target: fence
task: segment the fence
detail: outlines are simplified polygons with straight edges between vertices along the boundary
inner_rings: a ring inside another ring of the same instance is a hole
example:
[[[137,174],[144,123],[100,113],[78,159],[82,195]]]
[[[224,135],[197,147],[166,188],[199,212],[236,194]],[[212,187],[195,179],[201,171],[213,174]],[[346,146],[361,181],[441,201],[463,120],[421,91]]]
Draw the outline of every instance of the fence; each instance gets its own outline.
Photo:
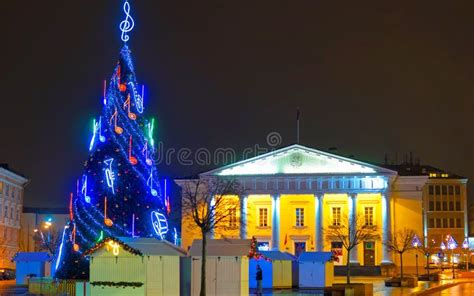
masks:
[[[35,294],[50,295],[72,296],[76,296],[76,287],[76,283],[84,282],[85,281],[67,280],[55,280],[51,278],[30,278],[28,281],[28,287],[29,293]],[[82,295],[77,295],[78,296]]]

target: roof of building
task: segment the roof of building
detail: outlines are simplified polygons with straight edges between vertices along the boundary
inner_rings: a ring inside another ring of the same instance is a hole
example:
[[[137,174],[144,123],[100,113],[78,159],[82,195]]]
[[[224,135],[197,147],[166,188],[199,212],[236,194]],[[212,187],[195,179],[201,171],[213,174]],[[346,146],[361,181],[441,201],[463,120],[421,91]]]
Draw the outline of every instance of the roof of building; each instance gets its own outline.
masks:
[[[123,237],[118,238],[131,247],[139,250],[145,255],[152,255],[175,256],[182,256],[180,257],[186,256],[186,252],[184,250],[169,242],[164,240],[158,240],[154,238],[141,238]]]
[[[34,262],[43,262],[48,261],[52,258],[51,257],[47,252],[19,252],[13,257],[12,261],[16,261],[17,262],[21,261]]]
[[[461,176],[429,165],[415,164],[407,163],[402,164],[388,164],[380,165],[391,170],[397,171],[399,176],[427,176],[431,179],[466,179],[466,177]]]
[[[302,252],[298,258],[298,261],[308,261],[325,262],[330,260],[333,254],[331,253],[333,252]]]
[[[69,214],[69,210],[66,208],[48,208],[30,207],[24,207],[23,209],[23,213],[45,214]]]
[[[295,261],[297,258],[291,254],[285,252],[277,251],[259,251],[263,256],[272,260],[278,260]]]
[[[206,252],[208,256],[248,256],[251,247],[252,240],[248,239],[208,239],[206,246]],[[195,239],[187,255],[194,256],[201,256],[202,252],[202,239]]]
[[[159,240],[152,238],[144,238],[140,237],[136,238],[128,237],[106,237],[94,246],[88,250],[84,252],[84,255],[89,255],[94,253],[102,248],[106,244],[111,241],[118,243],[124,250],[129,252],[135,255],[144,256],[162,255],[163,256],[178,256],[182,257],[186,256],[186,252],[182,249],[174,245],[167,241]]]
[[[11,169],[7,163],[0,163],[0,168],[2,168],[18,176],[28,180],[28,178],[24,175],[15,170]]]

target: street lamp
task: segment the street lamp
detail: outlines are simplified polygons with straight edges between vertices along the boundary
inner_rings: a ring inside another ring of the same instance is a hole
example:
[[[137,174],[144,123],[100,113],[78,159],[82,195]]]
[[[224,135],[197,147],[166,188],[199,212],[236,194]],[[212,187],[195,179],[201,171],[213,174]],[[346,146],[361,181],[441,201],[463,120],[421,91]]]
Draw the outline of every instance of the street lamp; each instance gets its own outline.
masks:
[[[414,234],[414,236],[412,240],[412,245],[416,250],[416,272],[417,280],[419,276],[418,269],[418,248],[421,244],[421,242],[416,234]]]
[[[468,240],[469,239],[465,238],[462,244],[462,247],[464,250],[466,269],[467,273],[469,270],[469,264],[468,259],[469,245]]]
[[[457,246],[457,244],[453,237],[451,236],[450,235],[447,243],[448,247],[451,251],[451,259],[452,269],[453,279],[455,278],[454,261],[454,250]]]

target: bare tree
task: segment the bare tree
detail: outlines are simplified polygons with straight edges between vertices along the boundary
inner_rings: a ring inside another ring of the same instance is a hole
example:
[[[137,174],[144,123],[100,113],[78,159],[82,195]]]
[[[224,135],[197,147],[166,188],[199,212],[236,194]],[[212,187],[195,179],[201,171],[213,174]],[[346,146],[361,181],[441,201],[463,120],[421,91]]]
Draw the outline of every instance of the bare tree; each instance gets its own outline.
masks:
[[[415,231],[412,229],[405,228],[402,230],[400,230],[392,234],[384,243],[384,244],[389,252],[394,252],[399,254],[400,258],[400,279],[403,280],[403,254],[407,251],[415,248],[412,243],[413,238],[415,235]]]
[[[46,251],[50,253],[50,254],[54,256],[57,249],[61,241],[61,236],[59,232],[51,229],[48,229],[48,231],[44,232],[42,230],[38,230],[34,233],[33,237],[33,241],[40,247],[38,247],[39,251]]]
[[[423,254],[423,255],[426,259],[426,267],[427,273],[429,276],[430,272],[429,259],[430,258],[432,254],[436,254],[439,250],[439,246],[436,245],[436,241],[433,239],[430,240],[429,238],[422,237],[421,241],[421,245],[416,247],[417,251]],[[426,240],[427,244],[425,246],[425,242]]]
[[[201,285],[200,296],[206,296],[206,250],[207,236],[217,229],[226,227],[230,224],[236,226],[240,223],[242,218],[236,219],[237,214],[240,204],[236,199],[229,197],[241,194],[240,185],[236,181],[222,178],[213,178],[205,179],[201,178],[194,181],[186,182],[182,188],[182,211],[183,217],[190,217],[194,225],[200,230],[202,237]]]
[[[340,221],[329,221],[327,228],[322,230],[325,234],[326,240],[332,242],[336,241],[341,242],[344,249],[346,250],[347,256],[346,268],[347,272],[346,276],[347,280],[347,284],[350,284],[350,255],[352,250],[361,243],[365,241],[375,241],[380,239],[380,235],[378,233],[378,227],[375,225],[367,225],[363,215],[359,214],[351,217],[342,214]]]

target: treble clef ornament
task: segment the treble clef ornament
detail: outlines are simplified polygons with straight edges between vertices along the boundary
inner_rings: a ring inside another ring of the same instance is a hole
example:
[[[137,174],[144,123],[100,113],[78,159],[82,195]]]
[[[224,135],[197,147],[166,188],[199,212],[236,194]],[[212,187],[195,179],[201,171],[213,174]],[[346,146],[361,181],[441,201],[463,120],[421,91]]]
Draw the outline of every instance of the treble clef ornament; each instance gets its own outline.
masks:
[[[126,18],[120,24],[120,29],[122,33],[121,37],[122,41],[126,42],[130,39],[127,33],[131,31],[134,27],[134,21],[130,14],[130,5],[128,1],[125,1],[123,8],[124,13],[125,11]]]

